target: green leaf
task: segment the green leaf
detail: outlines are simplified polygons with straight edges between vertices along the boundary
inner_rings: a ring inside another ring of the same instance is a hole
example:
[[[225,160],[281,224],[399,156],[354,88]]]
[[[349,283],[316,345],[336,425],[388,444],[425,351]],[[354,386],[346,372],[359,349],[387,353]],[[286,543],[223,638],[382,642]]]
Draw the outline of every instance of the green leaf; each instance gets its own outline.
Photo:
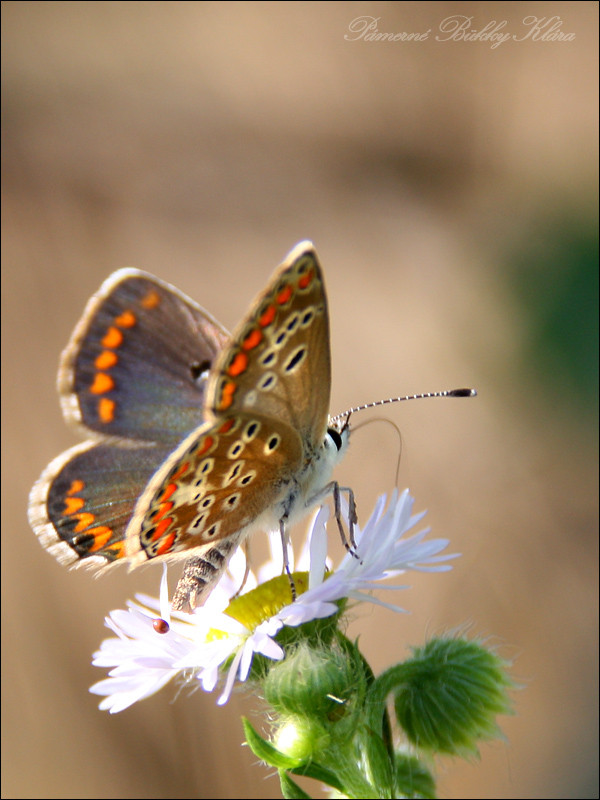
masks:
[[[295,774],[311,778],[334,788],[344,794],[344,788],[342,784],[334,773],[317,763],[310,762],[300,767],[291,768],[290,771]]]
[[[267,741],[260,736],[246,718],[242,718],[246,740],[255,756],[264,762],[278,769],[282,781],[282,775],[287,770],[295,774],[311,778],[343,792],[344,787],[335,774],[324,767],[313,761],[304,764],[300,759],[295,759],[282,753]],[[284,797],[309,797],[306,795],[288,795],[284,793]],[[289,777],[285,777],[286,781],[295,786]],[[282,783],[282,792],[285,789]],[[302,790],[298,786],[298,792]]]
[[[279,775],[282,794],[284,798],[291,800],[311,800],[311,797],[300,788],[289,776],[284,770],[279,770]]]
[[[430,772],[422,762],[417,757],[404,753],[398,753],[396,756],[395,773],[396,771],[395,779],[398,792],[403,798],[417,798],[425,800],[434,800],[436,796],[435,780]]]
[[[378,787],[392,787],[392,765],[390,761],[390,756],[384,740],[370,730],[366,730],[366,735],[361,737],[358,741],[359,746],[364,749],[366,760],[366,769],[369,782]]]

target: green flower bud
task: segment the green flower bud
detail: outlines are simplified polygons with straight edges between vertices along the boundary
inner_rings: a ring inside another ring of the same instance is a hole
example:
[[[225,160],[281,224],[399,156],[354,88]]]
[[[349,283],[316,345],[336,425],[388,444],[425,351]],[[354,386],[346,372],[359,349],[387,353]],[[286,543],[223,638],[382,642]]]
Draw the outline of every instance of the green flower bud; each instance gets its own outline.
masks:
[[[334,722],[346,715],[348,698],[355,694],[356,679],[347,655],[337,648],[315,649],[305,644],[301,644],[289,655],[270,669],[264,684],[265,699],[278,711],[283,714],[298,714]]]
[[[477,741],[497,738],[500,732],[495,720],[496,715],[511,713],[510,703],[505,690],[513,684],[506,672],[508,663],[476,641],[450,638],[439,638],[413,650],[414,656],[401,666],[395,702],[396,715],[409,740],[418,747],[437,752],[455,755],[478,755]]]
[[[316,720],[296,715],[285,720],[278,728],[273,739],[273,744],[279,752],[303,762],[317,758],[329,745],[330,737],[326,730]]]

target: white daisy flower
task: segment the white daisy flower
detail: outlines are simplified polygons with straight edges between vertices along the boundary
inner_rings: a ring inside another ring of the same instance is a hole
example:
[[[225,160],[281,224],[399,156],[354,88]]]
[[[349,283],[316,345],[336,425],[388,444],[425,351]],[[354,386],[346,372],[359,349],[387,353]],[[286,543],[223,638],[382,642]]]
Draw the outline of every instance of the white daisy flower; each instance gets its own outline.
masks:
[[[377,603],[396,611],[404,610],[375,598],[369,592],[381,588],[394,590],[406,587],[380,584],[409,570],[442,571],[452,568],[445,562],[457,555],[438,555],[449,544],[447,539],[425,540],[429,528],[409,537],[404,536],[422,519],[424,513],[411,516],[413,501],[406,489],[400,496],[395,490],[385,511],[386,496],[380,497],[373,513],[363,529],[355,527],[356,553],[347,553],[336,571],[327,572],[327,533],[328,507],[322,507],[316,515],[309,540],[309,571],[293,573],[298,597],[290,604],[288,576],[281,576],[281,555],[261,568],[262,582],[269,571],[279,576],[257,586],[254,576],[248,576],[243,595],[229,602],[241,582],[226,574],[203,606],[191,614],[170,614],[165,570],[163,574],[160,603],[151,597],[138,596],[139,604],[129,602],[127,610],[112,611],[105,623],[119,637],[105,640],[92,660],[95,666],[112,668],[108,678],[93,685],[89,691],[104,696],[99,708],[115,713],[156,692],[176,676],[198,681],[204,690],[213,691],[223,665],[230,660],[225,686],[217,703],[224,704],[228,700],[237,676],[242,683],[247,679],[255,652],[273,660],[281,660],[286,654],[274,638],[283,626],[295,626],[337,613],[339,609],[337,602],[345,598]],[[230,562],[230,572],[242,574],[240,555]],[[303,564],[307,559],[304,552],[297,563]]]
[[[325,576],[323,555],[327,540],[326,523],[330,515],[328,506],[321,507],[315,519],[310,539],[311,555],[309,589],[281,611],[278,616],[287,625],[296,625],[335,613],[334,605],[337,600],[348,598],[375,603],[399,612],[405,609],[382,601],[367,592],[375,589],[398,590],[408,587],[400,585],[381,585],[381,581],[401,575],[408,570],[425,571],[447,571],[452,567],[444,562],[456,558],[459,554],[437,555],[449,545],[448,539],[424,540],[430,529],[426,528],[408,538],[404,537],[424,516],[426,512],[411,516],[414,500],[405,489],[400,496],[395,489],[384,514],[386,495],[380,496],[370,518],[363,529],[355,527],[356,552],[346,554],[339,567],[331,574]],[[347,507],[343,514],[347,518]]]

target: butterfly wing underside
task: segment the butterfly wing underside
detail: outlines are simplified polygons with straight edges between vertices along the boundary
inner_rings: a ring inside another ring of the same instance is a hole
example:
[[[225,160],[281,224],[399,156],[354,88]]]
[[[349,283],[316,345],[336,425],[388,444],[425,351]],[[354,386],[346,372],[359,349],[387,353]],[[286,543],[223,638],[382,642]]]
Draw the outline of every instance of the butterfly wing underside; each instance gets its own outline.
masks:
[[[322,273],[312,246],[304,242],[292,251],[232,336],[230,343],[219,355],[208,382],[205,416],[208,421],[187,437],[165,465],[159,469],[137,506],[127,532],[127,554],[135,563],[162,556],[189,555],[192,550],[207,551],[216,543],[261,526],[273,528],[282,512],[277,504],[305,463],[322,444],[326,431],[329,400],[330,366],[327,306]]]
[[[62,408],[67,421],[83,427],[85,432],[146,442],[173,442],[173,447],[202,422],[206,377],[218,353],[230,336],[209,314],[175,288],[139,270],[123,269],[111,275],[89,302],[61,358],[58,385]]]
[[[186,434],[202,422],[207,373],[229,334],[209,315],[173,287],[141,271],[126,268],[111,275],[88,304],[61,358],[58,383],[65,418],[95,438],[64,452],[48,466],[31,491],[28,517],[43,546],[65,564],[107,565],[125,558],[124,535],[135,505],[152,476]]]
[[[322,271],[311,243],[304,242],[297,245],[277,271],[267,289],[256,298],[248,315],[234,332],[230,346],[221,352],[210,377],[206,401],[208,410],[216,416],[229,411],[259,412],[287,424],[299,434],[307,449],[312,450],[321,446],[326,432],[329,408],[331,376],[328,310]]]

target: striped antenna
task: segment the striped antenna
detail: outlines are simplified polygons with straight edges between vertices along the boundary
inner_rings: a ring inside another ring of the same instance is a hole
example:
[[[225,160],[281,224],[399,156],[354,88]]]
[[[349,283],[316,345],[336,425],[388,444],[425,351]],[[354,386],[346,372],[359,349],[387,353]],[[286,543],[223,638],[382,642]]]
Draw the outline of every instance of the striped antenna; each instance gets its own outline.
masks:
[[[457,389],[433,392],[417,394],[380,400],[356,407],[347,410],[330,418],[329,424],[333,423],[344,418],[349,418],[349,416],[359,411],[387,404],[409,400],[439,397],[473,397],[477,395],[477,390],[470,388]]]

